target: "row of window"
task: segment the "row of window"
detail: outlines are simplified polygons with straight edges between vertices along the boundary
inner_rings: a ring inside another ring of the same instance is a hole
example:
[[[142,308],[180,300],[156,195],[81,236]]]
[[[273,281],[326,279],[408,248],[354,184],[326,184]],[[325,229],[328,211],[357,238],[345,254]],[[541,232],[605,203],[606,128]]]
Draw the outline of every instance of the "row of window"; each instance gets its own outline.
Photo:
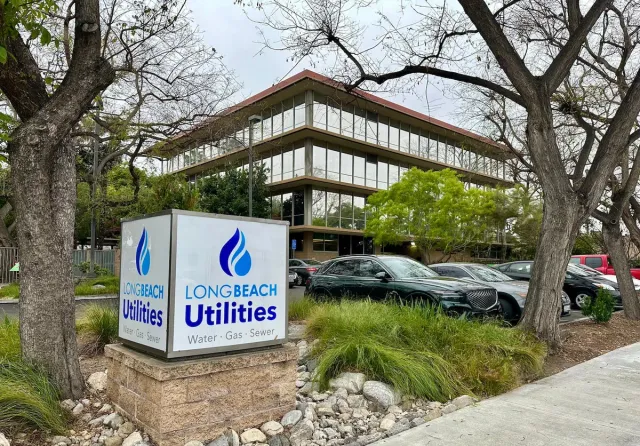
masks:
[[[321,226],[357,230],[364,230],[366,223],[366,216],[364,208],[366,203],[365,197],[345,193],[329,192],[325,190],[317,189],[312,189],[312,224],[315,226]]]
[[[319,128],[385,147],[416,155],[424,158],[500,178],[505,179],[505,165],[504,161],[491,158],[462,148],[460,143],[434,133],[387,118],[351,105],[341,103],[330,97],[314,92],[313,113],[313,125]]]
[[[303,191],[288,192],[290,193],[277,194],[270,197],[271,219],[288,221],[291,226],[295,226],[304,225],[304,195]]]

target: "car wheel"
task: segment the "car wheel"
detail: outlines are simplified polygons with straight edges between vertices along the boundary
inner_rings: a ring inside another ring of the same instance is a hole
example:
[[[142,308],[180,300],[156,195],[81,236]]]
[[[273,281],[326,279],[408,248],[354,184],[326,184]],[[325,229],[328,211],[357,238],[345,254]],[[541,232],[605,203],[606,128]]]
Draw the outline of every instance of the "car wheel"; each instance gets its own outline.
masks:
[[[295,284],[296,283],[289,283],[289,287],[290,289],[294,288]]]
[[[504,321],[514,326],[518,321],[518,316],[514,307],[513,303],[505,299],[500,299],[500,304],[502,308],[502,313]]]
[[[593,293],[586,291],[581,291],[574,297],[574,302],[578,309],[582,309],[586,303],[588,299],[592,299],[595,297]]]
[[[313,292],[313,296],[316,301],[321,302],[327,302],[333,299],[331,295],[328,291],[324,289],[320,289],[320,290]]]

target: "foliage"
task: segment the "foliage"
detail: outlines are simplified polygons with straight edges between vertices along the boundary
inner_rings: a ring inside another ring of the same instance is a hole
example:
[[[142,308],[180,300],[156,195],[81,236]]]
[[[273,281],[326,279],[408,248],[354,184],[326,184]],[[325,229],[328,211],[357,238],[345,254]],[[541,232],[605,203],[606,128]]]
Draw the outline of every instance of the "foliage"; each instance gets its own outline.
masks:
[[[6,316],[0,323],[0,361],[16,361],[20,359],[21,355],[20,343],[19,324],[17,319],[11,319]]]
[[[0,360],[0,429],[6,432],[11,431],[21,431],[36,429],[57,434],[61,434],[67,431],[67,420],[66,415],[59,403],[60,397],[59,391],[51,381],[45,371],[39,368],[20,361]]]
[[[87,308],[85,316],[82,321],[77,324],[77,328],[80,333],[88,335],[90,339],[86,349],[93,353],[103,352],[105,345],[116,342],[118,334],[118,311],[114,308],[109,306],[93,305]]]
[[[440,310],[423,306],[391,305],[366,301],[344,301],[317,305],[308,318],[307,336],[320,340],[312,353],[318,357],[317,380],[325,387],[329,380],[344,371],[357,370],[366,374],[369,379],[375,379],[390,383],[404,393],[439,401],[444,401],[463,392],[471,392],[482,395],[495,395],[515,387],[541,373],[546,347],[531,335],[520,330],[504,328],[495,323],[484,323],[447,317]]]
[[[306,296],[301,299],[294,301],[289,304],[288,312],[288,316],[290,321],[297,321],[306,320],[315,308],[317,305],[316,301]]]
[[[119,291],[119,278],[112,275],[106,275],[91,279],[85,280],[75,286],[75,296],[82,296],[108,294],[117,294]],[[20,293],[20,287],[19,283],[12,283],[0,289],[0,297],[12,299],[14,298],[18,298]],[[96,285],[101,285],[106,288],[92,288]]]
[[[611,319],[615,306],[615,301],[611,293],[604,289],[600,288],[597,293],[595,299],[588,298],[582,309],[582,313],[598,324],[606,323]]]
[[[229,169],[221,173],[206,178],[197,183],[200,196],[199,206],[201,211],[213,213],[242,216],[248,216],[248,171],[243,169]],[[270,218],[271,212],[268,197],[270,196],[267,186],[267,172],[265,166],[257,165],[253,171],[253,216],[260,218]]]
[[[455,172],[449,169],[438,171],[423,171],[413,167],[401,179],[387,190],[379,191],[368,198],[367,210],[370,214],[367,223],[366,234],[373,237],[376,244],[399,244],[411,234],[416,245],[421,252],[424,262],[431,263],[430,250],[441,250],[445,255],[458,252],[484,239],[486,231],[495,227],[495,213],[494,192],[472,188],[467,191]]]
[[[512,248],[512,255],[513,259],[530,259],[535,256],[536,248],[540,234],[543,212],[543,203],[540,201],[530,196],[528,191],[525,188],[517,187],[511,190],[509,207],[517,210],[517,215],[511,220]]]
[[[572,252],[573,255],[585,255],[606,252],[603,236],[601,231],[591,231],[591,232],[579,234],[574,245]]]
[[[19,297],[19,293],[20,289],[19,287],[19,283],[11,283],[7,285],[6,285],[1,288],[0,289],[0,297],[3,298],[13,299]]]
[[[104,276],[111,275],[111,274],[110,270],[99,265],[95,264],[94,267],[94,271],[96,275],[100,276]],[[85,274],[89,272],[90,268],[90,262],[88,261],[84,261],[86,262],[82,262],[78,265],[78,268],[81,272]]]

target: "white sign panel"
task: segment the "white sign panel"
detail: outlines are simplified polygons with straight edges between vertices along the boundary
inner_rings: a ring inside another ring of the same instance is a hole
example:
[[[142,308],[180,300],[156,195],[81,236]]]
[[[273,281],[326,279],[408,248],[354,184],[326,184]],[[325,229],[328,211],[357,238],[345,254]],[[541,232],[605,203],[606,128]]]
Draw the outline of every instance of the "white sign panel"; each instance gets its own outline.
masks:
[[[287,274],[287,226],[243,220],[236,220],[178,214],[176,231],[177,243],[175,258],[175,299],[172,303],[173,321],[172,352],[184,352],[195,350],[249,347],[253,344],[284,340],[286,336],[287,316],[286,298],[288,289]]]
[[[119,336],[124,339],[165,352],[167,351],[167,325],[169,321],[168,309],[169,291],[171,215],[160,216],[126,222],[122,223],[122,237],[120,291]]]

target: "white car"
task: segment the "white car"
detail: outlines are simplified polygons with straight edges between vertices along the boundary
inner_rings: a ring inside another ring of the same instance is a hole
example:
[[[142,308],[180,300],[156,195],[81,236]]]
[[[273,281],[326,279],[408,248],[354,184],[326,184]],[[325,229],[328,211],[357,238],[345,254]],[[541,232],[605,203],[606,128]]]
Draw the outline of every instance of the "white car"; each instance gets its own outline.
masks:
[[[597,270],[582,264],[574,264],[577,266],[593,275],[597,275],[603,278],[612,282],[617,283],[617,279],[616,275],[610,275],[604,274]],[[640,291],[640,280],[636,279],[632,277],[633,282],[635,290]]]
[[[289,284],[289,288],[293,288],[298,279],[298,276],[296,272],[291,270],[289,270],[288,278]]]

